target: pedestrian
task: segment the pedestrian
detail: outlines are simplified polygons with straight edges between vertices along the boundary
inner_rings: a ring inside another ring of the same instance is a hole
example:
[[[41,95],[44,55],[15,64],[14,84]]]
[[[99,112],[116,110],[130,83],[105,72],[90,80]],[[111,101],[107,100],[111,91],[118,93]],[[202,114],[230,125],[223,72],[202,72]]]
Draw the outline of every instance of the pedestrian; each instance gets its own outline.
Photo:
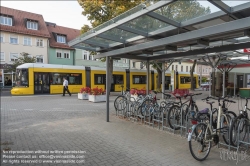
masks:
[[[64,82],[63,80],[63,95],[61,96],[65,96],[65,91],[67,91],[67,92],[71,97],[71,94],[68,88],[68,82],[66,78],[63,78]]]

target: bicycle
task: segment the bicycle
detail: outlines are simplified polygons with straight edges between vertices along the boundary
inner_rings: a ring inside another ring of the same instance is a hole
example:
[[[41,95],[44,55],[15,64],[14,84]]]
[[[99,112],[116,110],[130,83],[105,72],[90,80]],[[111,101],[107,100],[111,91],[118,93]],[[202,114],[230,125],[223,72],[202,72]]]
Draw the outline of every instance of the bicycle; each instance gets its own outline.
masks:
[[[229,111],[228,109],[229,105],[228,103],[235,103],[234,101],[226,99],[226,96],[222,101],[222,107],[221,105],[222,109],[224,115],[225,114],[227,118],[228,122],[227,122],[225,118],[223,118],[223,124],[228,125],[229,125],[231,120],[236,117],[236,115],[233,111]],[[209,97],[206,98],[201,100],[206,100],[207,102],[205,103],[210,104],[210,107],[212,111],[212,119],[211,123],[214,129],[215,127],[216,129],[217,121],[218,114],[218,110],[217,108],[213,108],[212,105],[215,102],[209,102]],[[229,130],[228,130],[222,135],[224,142],[228,145],[230,143],[229,138]],[[227,101],[227,105],[226,103]]]
[[[208,156],[210,152],[212,142],[214,142],[216,146],[219,142],[219,134],[222,133],[222,134],[226,131],[228,131],[229,126],[228,126],[224,126],[224,119],[227,123],[227,125],[229,125],[228,117],[229,116],[223,113],[222,112],[222,106],[220,102],[225,98],[220,98],[208,97],[212,99],[218,100],[218,106],[219,104],[217,123],[216,127],[214,130],[212,123],[212,119],[213,113],[212,115],[212,110],[206,109],[206,111],[200,112],[194,115],[193,116],[191,121],[193,125],[191,129],[189,129],[188,139],[189,145],[189,149],[191,153],[191,154],[196,160],[201,161],[205,160]],[[196,143],[198,143],[198,148],[194,149],[193,146]],[[237,102],[231,101],[229,100],[228,102],[236,103]],[[204,156],[199,156],[204,153]],[[194,137],[193,139],[191,138]]]
[[[246,136],[247,133],[249,132],[247,127],[250,127],[250,122],[247,111],[248,109],[250,112],[250,108],[247,108],[248,104],[248,101],[250,98],[245,98],[246,100],[246,102],[244,106],[244,109],[240,111],[240,115],[233,119],[233,120],[230,127],[230,144],[233,146],[238,146],[241,144],[238,144],[239,140],[244,140]]]
[[[190,96],[190,99],[182,103],[181,98],[182,97],[178,97],[180,101],[178,104],[173,105],[170,109],[168,113],[168,123],[171,128],[175,130],[179,130],[184,124],[184,122],[186,122],[187,117],[189,109],[191,106],[191,110],[195,110],[195,112],[198,112],[198,108],[194,101],[193,96],[197,95],[201,95],[203,93],[198,93],[196,94],[187,94],[183,96],[185,97]],[[185,104],[188,103],[189,101],[189,104]]]

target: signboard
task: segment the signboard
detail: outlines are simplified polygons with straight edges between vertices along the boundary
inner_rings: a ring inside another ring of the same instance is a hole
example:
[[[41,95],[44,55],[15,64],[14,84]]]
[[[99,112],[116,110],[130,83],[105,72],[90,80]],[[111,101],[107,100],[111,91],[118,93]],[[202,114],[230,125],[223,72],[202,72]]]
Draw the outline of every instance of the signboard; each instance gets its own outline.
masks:
[[[244,51],[244,53],[249,53],[250,55],[250,48],[245,48]]]
[[[174,91],[175,87],[175,70],[172,70],[171,73],[171,89],[169,90]]]

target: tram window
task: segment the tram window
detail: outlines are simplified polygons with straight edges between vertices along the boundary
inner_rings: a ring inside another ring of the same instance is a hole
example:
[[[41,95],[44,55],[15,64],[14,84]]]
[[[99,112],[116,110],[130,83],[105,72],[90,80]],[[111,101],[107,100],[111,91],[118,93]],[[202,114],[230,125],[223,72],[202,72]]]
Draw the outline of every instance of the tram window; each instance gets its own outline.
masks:
[[[191,84],[191,77],[187,77],[181,76],[180,79],[180,83],[183,84]],[[196,78],[194,76],[194,82],[196,82]]]
[[[29,86],[28,81],[28,69],[18,69],[17,68],[16,73],[17,86]]]
[[[62,85],[63,83],[63,79],[64,77],[67,78],[69,86],[70,85],[81,85],[82,83],[82,74],[64,73],[52,73],[52,84],[55,85]]]
[[[141,76],[143,75],[137,76],[139,75],[133,75],[133,84],[146,84],[146,76]]]
[[[115,82],[113,83],[118,84],[123,84],[123,75],[113,75],[114,80]]]
[[[190,84],[191,82],[191,78],[189,77],[185,77],[181,76],[180,79],[181,84]]]
[[[95,84],[105,84],[105,79],[106,75],[104,74],[95,74],[94,76],[95,80]]]

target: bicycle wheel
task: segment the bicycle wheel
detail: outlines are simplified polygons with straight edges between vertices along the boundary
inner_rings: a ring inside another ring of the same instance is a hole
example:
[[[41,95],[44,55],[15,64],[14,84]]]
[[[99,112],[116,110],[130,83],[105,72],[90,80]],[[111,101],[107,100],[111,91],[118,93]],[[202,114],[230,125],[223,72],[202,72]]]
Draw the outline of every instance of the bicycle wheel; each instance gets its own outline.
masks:
[[[182,106],[183,110],[182,108],[183,117],[182,115],[183,120],[182,124],[185,125],[186,125],[187,122],[190,126],[191,125],[190,121],[191,122],[189,119],[193,117],[187,117],[190,116],[189,112],[191,109],[187,104],[183,104]],[[195,113],[198,113],[199,112],[198,108],[196,104],[194,104],[194,109]]]
[[[154,101],[150,99],[146,99],[145,102],[144,100],[140,106],[139,110],[142,116],[144,116],[146,109],[145,110],[146,106],[150,105],[150,104]]]
[[[114,106],[116,111],[121,111],[125,109],[126,107],[126,97],[121,95],[117,97],[114,102]]]
[[[230,122],[232,118],[229,114],[225,114],[225,116],[222,116],[221,119],[221,126],[220,128],[222,129],[220,129],[223,139],[226,144],[229,144],[229,138],[230,138],[229,134]]]
[[[193,137],[195,138],[189,140],[189,149],[192,155],[196,160],[201,161],[205,160],[209,154],[210,153],[211,145],[211,137],[212,137],[209,129],[207,129],[207,125],[203,123],[199,123],[195,128],[193,132]],[[206,138],[207,140],[204,139]]]
[[[245,139],[248,132],[247,130],[248,130],[247,126],[250,127],[248,126],[249,124],[248,120],[244,120],[242,121],[240,120],[244,118],[245,117],[239,116],[235,118],[232,123],[230,127],[230,144],[233,146],[237,146],[238,142],[238,140],[244,141],[243,140]]]
[[[180,128],[179,126],[181,125],[181,110],[179,106],[175,105],[173,106],[172,106],[168,112],[168,123],[171,128],[177,130],[181,129]],[[174,126],[178,125],[177,126],[177,127]]]

